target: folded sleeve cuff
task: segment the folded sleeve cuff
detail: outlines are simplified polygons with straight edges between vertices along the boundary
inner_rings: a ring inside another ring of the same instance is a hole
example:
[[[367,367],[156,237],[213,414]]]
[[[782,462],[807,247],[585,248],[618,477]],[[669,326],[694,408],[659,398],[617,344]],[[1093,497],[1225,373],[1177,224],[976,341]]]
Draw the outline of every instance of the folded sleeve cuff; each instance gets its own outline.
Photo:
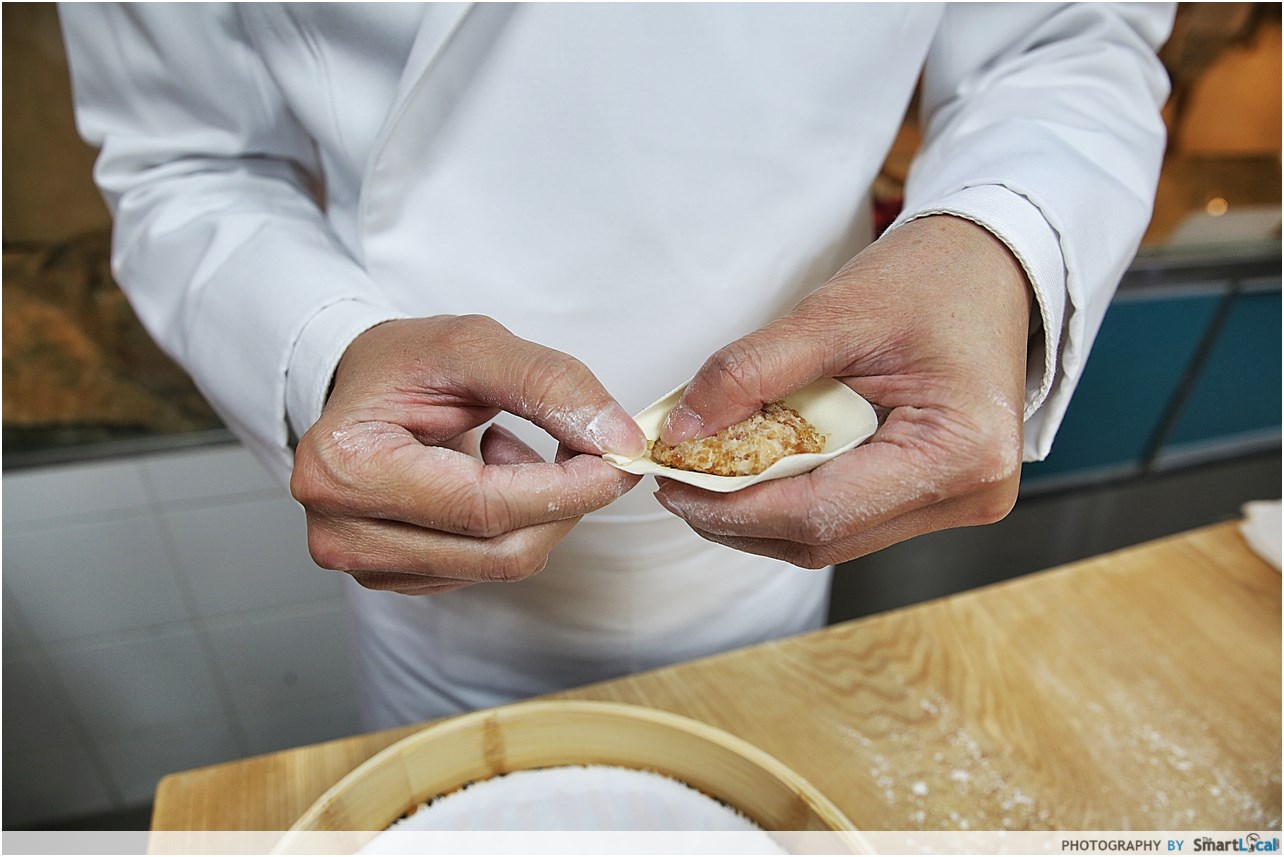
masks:
[[[322,306],[306,321],[293,346],[286,371],[286,411],[292,437],[297,440],[316,422],[325,403],[337,364],[349,345],[362,333],[383,322],[409,317],[403,313],[356,298],[342,298]]]
[[[928,205],[903,212],[891,228],[925,216],[945,214],[964,218],[986,228],[1008,247],[1022,266],[1034,293],[1039,315],[1037,321],[1032,319],[1024,418],[1028,423],[1048,397],[1056,376],[1066,312],[1066,268],[1058,234],[1038,207],[1025,196],[1002,185],[985,184],[965,187],[939,198]],[[1050,438],[1030,437],[1027,441],[1026,458],[1042,457],[1048,451],[1037,447],[1050,444]],[[1042,352],[1041,358],[1035,355],[1036,350]]]

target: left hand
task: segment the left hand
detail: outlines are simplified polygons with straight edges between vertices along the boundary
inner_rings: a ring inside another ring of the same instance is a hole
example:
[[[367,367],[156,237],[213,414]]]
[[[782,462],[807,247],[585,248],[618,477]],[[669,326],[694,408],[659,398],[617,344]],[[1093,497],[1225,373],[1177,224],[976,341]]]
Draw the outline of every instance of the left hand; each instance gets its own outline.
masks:
[[[722,348],[705,363],[665,422],[661,438],[670,443],[713,434],[820,377],[838,378],[872,403],[882,419],[878,431],[864,444],[804,475],[761,483],[731,494],[718,494],[662,479],[657,499],[707,540],[812,568],[849,560],[930,531],[998,521],[1016,501],[1022,454],[1027,345],[1032,296],[1024,271],[1008,248],[983,227],[953,216],[930,216],[903,225],[860,253],[829,281],[782,318]]]

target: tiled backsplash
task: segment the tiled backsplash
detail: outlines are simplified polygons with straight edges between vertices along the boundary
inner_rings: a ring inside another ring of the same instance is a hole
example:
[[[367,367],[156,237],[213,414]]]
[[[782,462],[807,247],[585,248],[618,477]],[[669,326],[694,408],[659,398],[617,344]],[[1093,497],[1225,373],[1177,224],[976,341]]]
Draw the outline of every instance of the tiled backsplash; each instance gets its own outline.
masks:
[[[315,567],[306,550],[303,510],[240,446],[223,445],[125,459],[17,471],[3,475],[4,645],[4,827],[13,828],[138,806],[151,800],[157,780],[166,773],[354,733],[359,727],[339,575]]]

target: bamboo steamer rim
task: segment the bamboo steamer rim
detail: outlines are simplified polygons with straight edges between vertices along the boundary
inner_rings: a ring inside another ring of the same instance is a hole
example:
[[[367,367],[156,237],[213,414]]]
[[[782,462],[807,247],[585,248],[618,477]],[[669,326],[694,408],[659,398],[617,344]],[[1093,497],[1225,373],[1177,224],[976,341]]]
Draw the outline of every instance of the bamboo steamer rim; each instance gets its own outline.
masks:
[[[791,789],[826,827],[837,834],[853,853],[867,853],[868,844],[854,834],[855,826],[842,811],[800,774],[760,748],[747,741],[704,722],[670,712],[643,706],[603,701],[554,701],[521,702],[458,715],[426,727],[390,745],[361,763],[328,789],[303,813],[273,850],[274,854],[297,853],[306,832],[326,830],[325,819],[331,807],[342,802],[370,776],[423,745],[448,740],[451,736],[557,715],[594,715],[621,722],[638,721],[689,735],[738,756]],[[503,773],[551,767],[547,765],[513,767]],[[415,796],[405,809],[435,795]],[[590,764],[586,762],[567,761],[561,765]],[[680,781],[681,777],[664,774]]]

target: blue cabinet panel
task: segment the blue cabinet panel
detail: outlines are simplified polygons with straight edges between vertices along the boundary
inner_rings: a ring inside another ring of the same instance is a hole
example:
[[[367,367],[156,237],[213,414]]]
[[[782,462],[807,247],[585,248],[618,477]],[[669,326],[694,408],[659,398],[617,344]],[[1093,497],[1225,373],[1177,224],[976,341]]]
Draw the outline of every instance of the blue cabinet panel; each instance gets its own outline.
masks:
[[[1047,477],[1081,470],[1128,469],[1131,464],[1138,467],[1215,314],[1221,294],[1203,289],[1189,293],[1120,293],[1108,311],[1080,381],[1047,460],[1024,465],[1023,480],[1032,483]]]
[[[1231,436],[1280,430],[1281,421],[1281,296],[1279,291],[1238,294],[1232,304],[1219,335],[1196,378],[1164,448],[1185,447]]]

